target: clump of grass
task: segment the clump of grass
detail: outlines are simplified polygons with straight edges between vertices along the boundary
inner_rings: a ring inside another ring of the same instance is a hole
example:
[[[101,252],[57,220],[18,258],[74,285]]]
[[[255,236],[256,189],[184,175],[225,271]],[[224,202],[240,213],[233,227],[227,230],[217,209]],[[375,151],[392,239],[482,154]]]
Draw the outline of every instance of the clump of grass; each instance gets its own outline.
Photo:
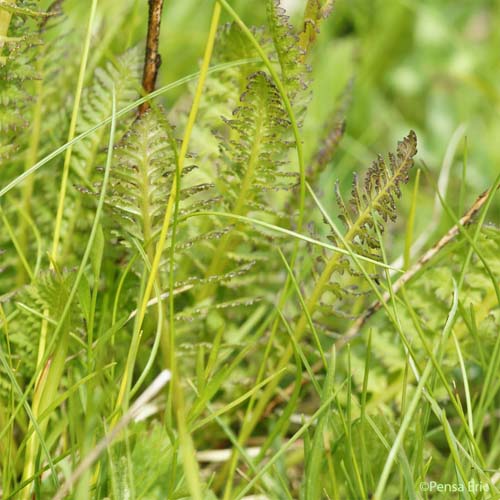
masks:
[[[300,17],[290,19],[277,0],[268,0],[249,14],[225,0],[214,1],[198,71],[158,88],[160,41],[178,41],[167,25],[179,4],[168,1],[160,33],[162,1],[150,2],[151,15],[146,21],[133,1],[107,5],[125,25],[148,25],[145,63],[141,80],[136,48],[123,46],[118,32],[99,20],[111,15],[92,1],[85,28],[74,29],[71,10],[59,17],[58,2],[45,12],[26,0],[0,2],[0,104],[33,119],[33,127],[14,126],[2,109],[0,204],[2,264],[0,274],[0,470],[2,498],[204,498],[241,499],[260,494],[264,498],[428,498],[435,491],[461,491],[465,499],[498,497],[498,371],[500,367],[499,312],[500,231],[488,222],[496,207],[499,176],[462,216],[467,191],[463,187],[457,204],[442,192],[446,174],[434,185],[434,173],[424,165],[413,180],[418,136],[410,131],[385,159],[363,149],[344,119],[347,93],[357,106],[356,82],[339,91],[339,99],[325,99],[321,92],[321,56],[327,53],[328,30],[350,15],[343,6],[332,13],[331,2],[308,0]],[[443,234],[417,237],[427,213],[428,190],[441,206],[435,228]],[[355,176],[349,197],[343,184],[352,156],[370,157],[364,176]],[[82,52],[57,63],[61,42]],[[462,186],[473,156],[469,139],[464,155]],[[162,67],[175,74],[185,61],[172,58]],[[457,133],[448,149],[447,166],[459,142]],[[60,72],[79,75],[64,85]],[[21,105],[18,97],[25,92],[33,97]],[[382,44],[379,33],[372,32],[374,46]],[[414,250],[434,238],[424,252]],[[310,120],[322,122],[321,134]],[[358,11],[360,27],[368,19]],[[22,80],[23,91],[10,84]],[[263,26],[250,26],[255,17]]]

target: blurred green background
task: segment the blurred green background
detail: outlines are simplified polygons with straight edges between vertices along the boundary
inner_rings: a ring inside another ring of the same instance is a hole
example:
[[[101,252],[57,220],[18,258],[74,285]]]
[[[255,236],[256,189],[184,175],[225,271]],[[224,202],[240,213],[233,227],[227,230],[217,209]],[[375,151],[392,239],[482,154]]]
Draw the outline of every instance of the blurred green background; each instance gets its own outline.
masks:
[[[340,150],[325,174],[325,186],[331,186],[338,177],[348,190],[352,172],[365,170],[377,154],[396,149],[395,145],[412,127],[419,137],[419,159],[425,162],[437,182],[444,163],[449,167],[449,182],[446,188],[447,199],[456,211],[463,210],[485,189],[489,187],[500,170],[500,29],[500,2],[493,0],[425,0],[418,2],[397,0],[336,0],[331,17],[325,22],[310,63],[313,69],[314,91],[303,132],[306,154],[312,153],[323,130],[325,120],[346,92],[349,82],[353,81],[346,112],[347,130]],[[165,0],[161,45],[163,63],[158,84],[163,85],[197,70],[204,46],[213,2],[208,0]],[[95,65],[111,54],[116,54],[144,39],[147,19],[147,0],[131,1],[100,0],[100,17],[94,35],[99,39],[101,50],[93,55]],[[423,174],[418,202],[421,208],[417,222],[417,232],[423,232],[432,218],[435,192],[432,182]],[[265,1],[232,0],[231,3],[248,25],[261,25],[266,21]],[[88,2],[69,0],[64,7],[77,29],[84,29],[88,13]],[[300,25],[306,0],[286,0],[281,3],[287,7],[294,23]],[[500,221],[500,203],[496,199],[488,220]],[[171,106],[184,88],[163,97],[165,106]],[[467,162],[466,184],[461,189],[466,136]],[[327,203],[334,209],[333,195],[323,193]],[[439,218],[441,232],[451,221]],[[402,210],[407,210],[410,197],[406,196]]]

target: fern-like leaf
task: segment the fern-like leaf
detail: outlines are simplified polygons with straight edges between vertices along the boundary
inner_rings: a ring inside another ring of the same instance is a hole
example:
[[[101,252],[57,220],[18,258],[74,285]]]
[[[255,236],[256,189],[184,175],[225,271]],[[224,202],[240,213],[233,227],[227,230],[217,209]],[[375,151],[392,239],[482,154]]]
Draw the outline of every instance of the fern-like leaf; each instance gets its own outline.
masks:
[[[221,124],[220,117],[228,115],[238,104],[240,95],[244,92],[249,75],[263,68],[261,62],[236,66],[208,76],[205,93],[205,98],[200,110],[200,118],[203,122],[204,126],[210,129],[219,128]],[[237,24],[231,23],[222,26],[219,30],[212,60],[214,64],[219,64],[258,57],[257,51]],[[262,29],[253,29],[253,33],[261,45],[267,46]]]
[[[111,93],[114,86],[118,110],[138,98],[141,72],[141,52],[137,49],[131,49],[120,56],[113,62],[108,62],[104,67],[96,69],[92,86],[84,93],[82,101],[82,109],[78,123],[77,132],[82,133],[111,115]],[[95,163],[97,155],[102,145],[106,129],[102,127],[90,136],[79,142],[75,145],[74,168],[78,169],[81,175],[88,176]]]
[[[388,163],[380,155],[373,163],[366,174],[362,184],[355,175],[350,202],[346,204],[341,195],[337,183],[336,188],[337,203],[340,211],[339,216],[344,223],[347,231],[342,238],[332,233],[329,238],[340,248],[347,246],[355,253],[374,259],[379,259],[380,244],[375,226],[382,232],[387,222],[396,220],[396,200],[401,194],[401,185],[409,180],[409,172],[414,163],[413,159],[417,152],[417,140],[414,132],[410,131],[407,137],[398,143],[396,154],[390,154]],[[359,286],[360,271],[350,261],[348,257],[336,253],[330,256],[322,254],[317,261],[317,269],[318,277],[308,303],[308,310],[311,315],[317,311],[321,324],[331,326],[332,315],[319,313],[336,310],[337,301],[346,299],[350,296],[358,297],[365,292]],[[303,314],[297,327],[301,335],[306,326],[306,319]],[[321,306],[322,311],[317,310]]]
[[[216,184],[223,198],[226,211],[239,215],[271,213],[274,217],[278,208],[269,194],[269,190],[290,190],[297,182],[296,174],[288,172],[284,167],[287,154],[293,146],[291,139],[291,125],[286,115],[278,89],[267,73],[259,71],[249,76],[247,86],[231,119],[225,120],[229,127],[228,138],[222,138],[220,146],[222,154],[220,170]],[[224,235],[213,249],[210,262],[205,271],[205,279],[215,276],[221,276],[230,271],[240,260],[239,254],[259,253],[271,244],[271,239],[246,226],[243,232],[241,225],[236,225],[233,229]],[[199,298],[203,299],[214,295],[215,284],[204,287]],[[262,270],[262,266],[255,266],[251,270],[257,276]],[[269,277],[272,268],[269,258],[266,263]]]
[[[135,121],[128,132],[116,147],[115,161],[111,171],[109,191],[107,205],[114,215],[119,227],[118,231],[123,241],[128,241],[131,237],[141,242],[150,255],[152,249],[151,244],[160,231],[166,204],[169,198],[176,169],[176,154],[177,142],[173,135],[173,130],[161,111],[150,110]],[[185,215],[200,205],[209,202],[205,195],[213,186],[209,183],[192,181],[181,190],[181,213]],[[193,165],[188,165],[183,170],[182,177],[186,177],[197,168]],[[177,241],[179,245],[187,242],[180,237]],[[188,240],[192,244],[196,243],[192,240]]]
[[[222,174],[227,201],[233,213],[240,215],[245,214],[255,202],[265,203],[265,192],[270,188],[278,188],[285,180],[284,189],[292,187],[294,182],[290,182],[290,176],[295,180],[293,174],[279,168],[283,163],[286,151],[294,145],[288,140],[290,133],[290,122],[286,116],[278,90],[268,75],[263,72],[257,72],[250,76],[246,91],[242,94],[239,107],[234,111],[232,119],[226,121],[231,129],[232,142],[221,145],[226,151],[226,162]]]
[[[306,92],[308,85],[307,75],[308,69],[304,62],[305,53],[299,42],[299,37],[290,22],[285,10],[280,5],[279,0],[267,0],[267,5],[268,23],[270,27],[271,33],[283,83],[290,99],[295,105],[296,113],[300,119],[305,111],[305,108],[308,96]]]
[[[4,160],[15,152],[16,146],[14,139],[27,124],[25,115],[26,105],[29,100],[29,96],[24,88],[24,83],[37,77],[33,67],[31,49],[40,43],[36,23],[31,23],[29,18],[39,18],[43,13],[32,9],[32,2],[22,0],[14,5],[6,2],[0,3],[0,153],[0,161]]]
[[[111,172],[109,194],[107,203],[118,219],[120,227],[125,236],[131,236],[141,242],[146,248],[152,241],[153,236],[161,225],[161,217],[171,189],[173,175],[175,171],[175,157],[169,142],[169,135],[166,122],[155,111],[149,111],[134,123],[121,142],[117,145],[114,157],[115,161]]]
[[[377,223],[380,231],[384,232],[385,222],[396,220],[396,206],[395,199],[401,196],[400,184],[408,182],[410,169],[413,165],[413,159],[417,151],[417,141],[415,133],[411,131],[407,137],[398,143],[396,155],[389,153],[389,163],[381,155],[371,164],[362,184],[355,174],[349,205],[345,204],[340,193],[338,183],[336,185],[336,195],[339,208],[341,212],[339,216],[344,223],[348,232],[346,237],[351,244],[359,252],[379,248],[379,243],[374,230],[374,224]],[[334,240],[338,243],[337,238],[333,236]]]
[[[54,328],[53,324],[59,320],[66,305],[75,277],[74,273],[65,271],[60,273],[52,270],[40,273],[34,282],[23,289],[17,294],[9,299],[8,308],[17,307],[19,313],[9,324],[9,333],[7,337],[3,336],[0,340],[2,351],[10,353],[9,359],[14,370],[19,374],[20,378],[25,377],[28,381],[36,367],[37,350],[41,328],[42,319],[39,315],[32,313],[43,311],[50,320],[49,327],[49,339],[50,337],[50,330]],[[63,331],[69,331],[84,325],[79,323],[81,318],[78,305],[74,302],[63,326]],[[0,391],[6,394],[10,388],[2,384],[1,381],[8,380],[3,368],[0,367]]]

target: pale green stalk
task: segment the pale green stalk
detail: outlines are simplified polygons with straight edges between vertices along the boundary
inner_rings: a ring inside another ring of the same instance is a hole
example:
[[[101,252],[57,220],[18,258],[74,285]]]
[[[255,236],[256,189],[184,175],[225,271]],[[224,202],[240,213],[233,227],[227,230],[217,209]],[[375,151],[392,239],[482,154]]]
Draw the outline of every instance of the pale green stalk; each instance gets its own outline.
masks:
[[[26,171],[36,162],[40,143],[44,94],[44,80],[41,78],[35,82],[36,101],[31,120],[31,131],[29,144],[24,163]],[[22,195],[22,206],[27,216],[21,219],[19,232],[20,234],[20,249],[25,254],[28,247],[29,235],[29,220],[27,217],[31,216],[31,200],[34,188],[35,178],[31,176],[27,183],[23,186]],[[25,275],[21,267],[18,276],[18,285],[24,284]],[[36,61],[37,68],[37,72],[41,74],[43,70],[42,57]],[[30,276],[31,280],[34,277]]]
[[[70,148],[78,142],[94,133],[98,129],[111,123],[112,117],[110,116],[80,134],[73,139],[56,149],[40,160],[34,165],[10,182],[0,190],[0,198],[2,198],[29,177],[52,160]],[[136,109],[141,104],[149,101],[171,90],[195,80],[199,77],[200,72],[196,72],[164,86],[142,98],[136,100],[132,103],[117,111],[116,116],[117,119]],[[227,69],[256,62],[255,58],[249,58],[216,65],[210,68],[206,74],[210,74],[224,71]]]
[[[71,306],[76,294],[86,266],[89,259],[100,223],[110,173],[116,126],[116,102],[115,91],[113,86],[113,110],[107,160],[102,187],[90,235],[72,287],[60,318],[56,327],[49,347],[49,351],[57,344],[55,351],[51,359],[47,360],[47,352],[40,362],[44,369],[39,376],[33,399],[32,410],[35,418],[47,410],[56,398],[65,364],[69,338],[69,331],[63,332],[64,325],[70,311]],[[35,474],[35,465],[38,446],[37,436],[33,435],[29,438],[27,446],[27,455],[23,475],[24,480],[30,478]],[[28,500],[30,495],[29,487],[25,487],[20,498],[24,500]],[[44,420],[40,427],[41,435],[43,436],[49,420]]]
[[[116,409],[121,408],[126,402],[141,337],[141,331],[149,300],[156,280],[172,217],[179,193],[178,186],[184,165],[192,132],[199,108],[213,50],[221,10],[219,5],[215,4],[209,33],[197,88],[186,127],[178,158],[177,173],[173,181],[172,187],[165,211],[162,228],[156,248],[149,276],[138,312],[135,324],[134,332],[125,369],[116,403]],[[194,449],[191,437],[186,425],[184,404],[182,395],[179,391],[176,395],[178,399],[178,423],[180,443],[183,450],[184,467],[187,481],[192,497],[196,500],[201,500],[202,492],[197,463],[194,459]],[[177,385],[175,366],[172,366],[173,384]],[[170,335],[175,334],[171,330]]]
[[[92,32],[98,0],[92,0],[85,41],[81,61],[72,114],[68,136],[68,142],[71,142],[75,136],[78,117],[85,76],[90,49]],[[66,151],[64,162],[62,178],[59,196],[58,206],[52,245],[52,259],[56,262],[60,236],[66,195],[68,184],[69,171],[73,148],[70,146]]]

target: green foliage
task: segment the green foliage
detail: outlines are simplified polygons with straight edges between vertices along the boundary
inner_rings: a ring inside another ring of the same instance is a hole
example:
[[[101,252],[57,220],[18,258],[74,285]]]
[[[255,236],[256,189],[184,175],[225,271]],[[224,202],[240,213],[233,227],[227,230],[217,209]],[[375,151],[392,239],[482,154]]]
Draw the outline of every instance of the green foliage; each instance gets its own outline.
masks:
[[[117,145],[111,177],[110,189],[107,201],[109,207],[116,215],[119,222],[123,237],[133,237],[142,243],[144,247],[150,246],[153,240],[153,236],[158,233],[161,227],[165,201],[170,195],[173,177],[175,170],[176,158],[169,135],[169,126],[160,115],[151,111],[135,121],[131,128],[121,142]]]
[[[431,166],[447,145],[429,138],[445,121],[414,119],[393,72],[394,58],[404,53],[409,67],[419,55],[409,50],[426,29],[425,18],[436,6],[410,8],[398,2],[387,11],[371,1],[354,6],[340,1],[330,22],[331,1],[309,0],[287,13],[278,0],[217,2],[231,21],[219,27],[209,71],[192,131],[189,118],[197,79],[174,81],[193,69],[202,51],[197,45],[205,32],[210,2],[173,1],[164,17],[160,46],[164,62],[160,76],[176,92],[154,98],[148,111],[139,114],[135,101],[140,97],[145,17],[139,2],[99,0],[76,125],[76,141],[71,147],[59,248],[53,251],[54,220],[60,195],[64,148],[47,163],[44,159],[67,141],[88,7],[82,3],[67,3],[67,15],[54,18],[39,13],[49,2],[0,2],[0,136],[2,227],[0,239],[0,489],[4,498],[54,498],[60,482],[71,481],[69,498],[105,498],[184,499],[199,488],[203,499],[239,499],[254,495],[276,498],[366,498],[382,488],[384,498],[411,498],[421,480],[455,483],[465,477],[488,483],[500,455],[498,418],[500,353],[498,288],[500,232],[495,225],[477,222],[464,228],[475,242],[460,234],[440,251],[363,325],[347,347],[342,336],[365,307],[388,291],[401,274],[380,266],[395,259],[412,236],[404,223],[411,197],[405,196],[417,152],[417,136],[412,130],[386,158],[375,155],[404,130],[415,129]],[[424,180],[414,195],[417,234],[427,230],[434,190]],[[109,179],[97,236],[85,254],[108,159]],[[475,191],[488,176],[478,166],[483,156],[475,151],[468,181]],[[167,368],[173,377],[154,397],[146,399],[153,380]],[[454,223],[444,217],[426,241],[427,248]],[[469,194],[463,187],[460,198],[441,190],[454,209],[465,206]],[[113,103],[119,111],[112,150],[107,149]],[[371,166],[348,187],[354,165],[366,164]],[[60,324],[75,282],[79,280],[67,318]],[[231,8],[258,27],[242,28]],[[476,86],[496,99],[494,86],[478,81]],[[309,185],[300,186],[299,161]],[[485,220],[494,219],[495,197]],[[107,440],[105,448],[92,455],[101,439]],[[42,159],[36,172],[22,174]],[[345,228],[336,228],[336,214]],[[303,209],[298,199],[306,191]]]
[[[218,64],[241,60],[255,59],[255,63],[237,66],[209,76],[205,93],[206,99],[202,104],[200,115],[205,125],[213,130],[221,129],[221,116],[228,116],[237,106],[241,95],[244,91],[250,75],[261,69],[263,65],[258,59],[258,54],[256,49],[249,41],[239,26],[234,23],[226,23],[219,30],[213,57],[213,64]],[[254,29],[253,33],[261,44],[266,44],[263,29]],[[205,140],[209,139],[208,132]]]
[[[344,203],[337,183],[336,188],[336,196],[340,212],[339,216],[345,225],[347,232],[346,238],[355,252],[369,256],[372,250],[380,249],[380,245],[374,228],[376,223],[380,232],[384,232],[384,224],[389,220],[394,222],[396,218],[396,206],[395,199],[401,196],[400,185],[409,181],[409,169],[413,166],[413,158],[417,152],[417,142],[415,133],[411,131],[407,137],[398,143],[396,155],[389,153],[389,166],[380,155],[372,164],[365,176],[363,184],[361,186],[356,176],[354,179],[349,206]]]
[[[396,199],[401,196],[401,185],[409,181],[409,172],[414,163],[413,159],[417,152],[417,142],[415,133],[411,131],[406,138],[399,142],[395,154],[389,153],[389,163],[381,155],[372,164],[365,175],[362,182],[355,175],[351,192],[351,198],[347,204],[343,201],[338,182],[334,188],[340,217],[347,231],[344,235],[333,231],[328,238],[338,246],[346,248],[358,255],[379,261],[383,258],[380,252],[382,242],[378,239],[377,230],[382,234],[388,222],[395,222],[397,214]],[[336,253],[330,256],[323,253],[318,259],[316,269],[318,277],[313,296],[321,300],[319,304],[311,303],[311,310],[318,310],[320,324],[328,328],[332,328],[332,318],[331,311],[333,306],[339,316],[349,315],[350,311],[346,303],[340,309],[336,303],[340,300],[345,301],[349,299],[359,302],[360,295],[370,290],[362,273],[352,259]],[[368,268],[368,272],[374,278],[374,269]]]
[[[29,96],[24,87],[25,82],[37,77],[36,72],[32,64],[33,48],[40,43],[36,24],[29,22],[31,17],[36,17],[39,13],[29,9],[35,3],[28,0],[22,0],[16,4],[7,3],[0,5],[0,143],[0,161],[6,160],[16,149],[16,143],[14,139],[27,124],[26,115],[26,106]]]
[[[306,88],[306,68],[303,63],[304,59],[304,53],[298,42],[298,36],[290,23],[285,11],[280,5],[279,0],[266,0],[268,19],[269,24],[283,83],[292,102]]]
[[[82,102],[77,129],[78,134],[84,132],[105,119],[111,114],[111,101],[112,89],[115,88],[117,108],[120,109],[139,97],[140,81],[140,72],[142,67],[141,52],[137,49],[132,49],[117,57],[115,62],[109,62],[103,67],[96,68],[92,85],[85,91]],[[91,175],[100,151],[103,146],[103,141],[106,131],[102,127],[93,134],[75,145],[74,167],[84,180]]]
[[[483,376],[496,341],[496,334],[500,326],[500,312],[494,286],[483,264],[478,258],[474,257],[466,272],[460,303],[460,314],[454,325],[454,332],[465,354],[465,361],[469,368],[470,378],[469,382],[474,385],[479,384]],[[465,238],[459,237],[435,262],[416,277],[407,288],[409,300],[421,319],[425,331],[431,341],[435,332],[443,329],[450,309],[453,295],[453,279],[458,280],[468,247]],[[396,339],[394,330],[388,322],[379,320],[374,334],[374,353],[380,364],[378,371],[383,372],[400,373],[404,368],[394,354],[402,347]],[[478,247],[494,275],[498,275],[500,262],[498,251],[500,247],[500,232],[498,228],[492,226],[482,228],[478,242]],[[458,355],[453,339],[449,339],[444,348],[443,368],[453,376],[462,378],[457,371]],[[421,356],[425,356],[422,345],[404,305],[399,305],[397,309],[400,322],[414,345],[419,348]],[[377,390],[377,398],[384,398],[384,391]],[[387,349],[389,343],[392,347]]]
[[[250,75],[246,91],[242,94],[239,106],[234,110],[232,119],[226,121],[230,128],[230,144],[221,146],[226,149],[221,177],[223,184],[224,199],[232,212],[238,215],[244,215],[251,209],[273,210],[272,206],[266,198],[266,193],[283,189],[290,189],[297,181],[295,173],[279,169],[286,157],[286,151],[294,145],[289,139],[292,126],[287,118],[278,90],[268,75],[262,71]]]
[[[46,341],[50,342],[54,339],[52,334],[62,314],[74,281],[74,272],[62,272],[49,270],[42,273],[37,277],[36,281],[27,286],[18,294],[10,298],[10,302],[17,308],[17,313],[8,325],[8,334],[0,340],[3,352],[10,352],[11,367],[20,378],[26,382],[30,379],[37,366],[38,346],[42,330],[42,320],[44,316],[50,320]],[[79,307],[74,304],[61,330],[67,332],[71,331],[80,335],[84,326]],[[5,398],[11,389],[3,365],[0,369],[2,384],[1,388]]]

